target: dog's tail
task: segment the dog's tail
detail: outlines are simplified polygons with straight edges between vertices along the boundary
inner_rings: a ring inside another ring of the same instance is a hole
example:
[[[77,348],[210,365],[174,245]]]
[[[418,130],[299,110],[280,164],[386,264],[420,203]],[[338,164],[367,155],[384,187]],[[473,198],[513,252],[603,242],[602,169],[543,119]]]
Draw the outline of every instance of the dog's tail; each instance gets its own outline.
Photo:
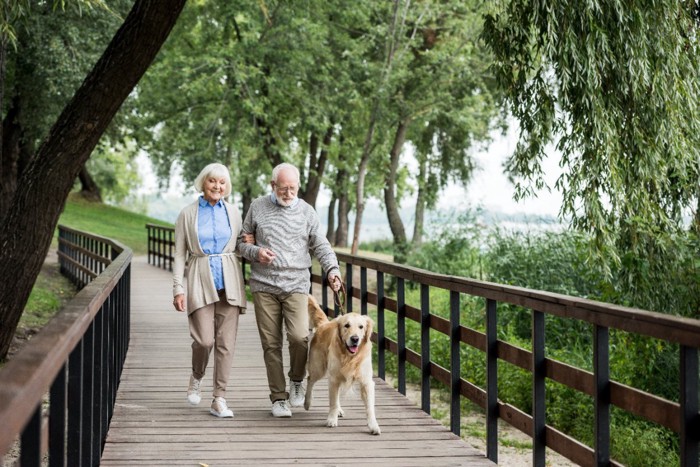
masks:
[[[313,328],[317,328],[323,323],[328,321],[328,318],[318,304],[316,300],[313,296],[309,294],[308,297],[308,310],[310,322]]]

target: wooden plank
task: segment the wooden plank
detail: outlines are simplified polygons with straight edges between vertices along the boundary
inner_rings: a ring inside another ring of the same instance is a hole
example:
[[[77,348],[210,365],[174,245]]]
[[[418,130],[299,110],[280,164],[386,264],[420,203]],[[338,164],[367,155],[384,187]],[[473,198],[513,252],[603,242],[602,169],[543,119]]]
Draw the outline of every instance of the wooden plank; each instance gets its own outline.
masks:
[[[293,408],[293,418],[277,419],[271,416],[266,377],[253,309],[241,316],[230,383],[226,398],[235,415],[233,419],[217,419],[208,413],[211,394],[211,361],[203,381],[203,401],[194,408],[185,401],[190,368],[190,340],[186,316],[172,310],[171,273],[148,265],[145,257],[137,257],[132,264],[132,294],[131,341],[101,462],[105,466],[128,465],[266,465],[318,465],[371,464],[416,466],[451,465],[486,466],[495,465],[383,381],[376,378],[376,412],[383,433],[379,436],[369,435],[363,405],[358,393],[350,393],[341,400],[346,416],[340,419],[337,429],[324,426],[328,408],[327,384],[324,380],[316,389],[311,409]]]

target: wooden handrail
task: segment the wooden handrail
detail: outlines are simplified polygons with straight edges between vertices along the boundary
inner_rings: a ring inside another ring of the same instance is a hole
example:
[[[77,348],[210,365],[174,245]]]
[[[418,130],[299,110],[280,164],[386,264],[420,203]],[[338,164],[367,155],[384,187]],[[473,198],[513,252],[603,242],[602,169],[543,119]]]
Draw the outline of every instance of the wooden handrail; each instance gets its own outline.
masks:
[[[90,458],[99,462],[99,455],[116,394],[116,387],[128,344],[128,326],[131,249],[113,240],[61,226],[58,235],[80,240],[61,242],[64,256],[71,259],[70,264],[61,260],[61,271],[75,281],[80,275],[79,283],[85,279],[84,269],[94,278],[48,323],[0,371],[0,458],[5,455],[18,435],[22,433],[22,456],[31,451],[40,452],[48,446],[52,456],[70,459],[67,465],[87,465]],[[76,412],[94,411],[90,420],[103,426],[83,426],[84,433],[70,433]],[[65,418],[58,420],[54,417],[50,424],[30,422],[42,419],[42,401],[50,390],[49,411],[64,414]],[[78,391],[79,400],[87,398],[87,388],[90,392],[90,408],[80,403],[80,408],[66,402]],[[76,349],[88,351],[89,345],[90,361],[83,364],[83,351],[76,359]],[[90,436],[90,443],[75,443],[70,437]],[[79,386],[71,385],[69,378],[79,376]],[[70,452],[76,444],[81,445],[82,453]],[[64,435],[57,440],[53,435],[55,428]],[[80,268],[73,267],[76,260],[81,258]],[[92,253],[87,255],[79,251],[86,248]],[[98,261],[92,256],[102,252]],[[70,244],[82,245],[73,250]],[[94,338],[99,329],[99,339]],[[81,363],[71,365],[68,361]]]

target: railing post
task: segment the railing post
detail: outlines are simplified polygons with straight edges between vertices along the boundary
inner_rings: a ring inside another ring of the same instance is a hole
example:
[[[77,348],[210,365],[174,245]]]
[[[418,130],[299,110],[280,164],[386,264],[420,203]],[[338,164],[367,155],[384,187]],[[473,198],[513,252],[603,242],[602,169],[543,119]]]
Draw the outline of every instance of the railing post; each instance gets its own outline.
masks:
[[[380,271],[377,271],[377,307],[378,351],[378,364],[377,362],[378,370],[378,377],[385,380],[385,320],[384,311],[385,307],[384,286],[384,273]]]
[[[81,340],[72,352],[69,359],[68,374],[68,431],[67,454],[67,465],[74,466],[82,465],[81,454],[81,442],[82,404],[81,405],[83,385],[82,381],[83,377],[82,365],[83,355],[83,341]]]
[[[397,279],[397,329],[398,359],[398,389],[401,394],[406,395],[406,317],[405,294],[405,282],[403,278],[399,277]]]
[[[346,312],[350,314],[353,310],[353,297],[354,293],[353,286],[353,267],[352,263],[346,263],[346,295],[345,300]]]
[[[698,360],[698,348],[680,345],[680,397],[681,419],[680,445],[681,467],[698,467],[699,457],[700,423],[698,400],[698,373],[699,369]]]
[[[20,465],[23,467],[35,466],[37,467],[41,466],[41,431],[42,409],[41,404],[39,404],[28,422],[21,435]]]
[[[431,413],[430,398],[431,394],[430,381],[430,377],[431,373],[430,368],[431,363],[430,356],[430,290],[429,286],[425,284],[421,284],[421,407],[423,411],[429,414]]]
[[[368,311],[367,303],[368,301],[367,276],[367,267],[362,266],[360,270],[360,297],[361,315],[367,315]]]
[[[93,465],[92,452],[92,446],[94,442],[94,437],[92,421],[93,417],[94,379],[94,322],[91,323],[83,337],[83,397],[81,401],[82,409],[82,420],[81,424],[83,428],[81,434],[82,440],[81,445],[82,451],[81,455],[84,465]]]
[[[107,433],[102,431],[102,408],[105,403],[104,394],[103,375],[107,370],[104,364],[104,349],[106,337],[104,333],[104,320],[105,310],[109,305],[110,297],[108,296],[95,317],[93,324],[95,328],[94,335],[94,351],[93,404],[91,409],[92,413],[92,430],[93,434],[92,453],[92,459],[98,463],[101,455],[102,443],[103,436]]]
[[[454,291],[450,291],[450,341],[451,383],[450,394],[451,400],[450,417],[451,431],[456,435],[460,435],[461,410],[460,405],[461,400],[460,381],[460,343],[461,339],[460,332],[460,297],[459,292]]]
[[[533,414],[532,418],[533,428],[532,439],[533,437],[533,467],[545,467],[546,444],[545,435],[546,414],[545,409],[545,314],[539,311],[533,309],[532,320],[532,337],[533,347],[532,354],[533,402]]]
[[[173,253],[174,235],[174,231],[168,231],[168,255],[169,271],[172,272],[173,268]]]
[[[600,466],[605,466],[609,465],[610,459],[610,382],[609,359],[609,332],[608,328],[595,325],[594,330],[594,361],[595,393],[594,399],[595,405],[595,443],[596,463]]]
[[[52,384],[50,391],[49,424],[49,467],[63,467],[66,463],[65,449],[66,441],[66,423],[67,415],[66,411],[67,395],[67,364],[64,364]]]
[[[321,306],[324,312],[329,315],[328,303],[327,296],[327,290],[328,284],[327,277],[324,271],[322,271],[321,275],[321,279],[322,284],[321,288],[322,302]]]
[[[486,440],[486,454],[488,459],[495,463],[498,463],[498,420],[499,416],[498,403],[498,379],[497,336],[497,302],[492,299],[486,299],[486,390],[487,394],[486,409],[486,427],[487,431]]]
[[[151,230],[152,229],[150,225],[146,224],[147,234],[147,260],[148,264],[154,264],[151,262],[152,252]]]

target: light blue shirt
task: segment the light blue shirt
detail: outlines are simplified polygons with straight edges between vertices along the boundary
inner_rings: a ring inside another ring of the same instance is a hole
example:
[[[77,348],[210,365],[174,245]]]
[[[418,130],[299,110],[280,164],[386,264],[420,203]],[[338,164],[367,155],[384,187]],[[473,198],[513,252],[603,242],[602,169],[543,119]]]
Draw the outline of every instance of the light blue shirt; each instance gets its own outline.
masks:
[[[226,209],[222,200],[220,200],[213,206],[200,195],[199,201],[198,216],[198,236],[200,245],[204,253],[209,255],[221,253],[231,237],[231,228]],[[221,256],[210,256],[209,263],[216,288],[219,291],[224,288],[222,261]]]

